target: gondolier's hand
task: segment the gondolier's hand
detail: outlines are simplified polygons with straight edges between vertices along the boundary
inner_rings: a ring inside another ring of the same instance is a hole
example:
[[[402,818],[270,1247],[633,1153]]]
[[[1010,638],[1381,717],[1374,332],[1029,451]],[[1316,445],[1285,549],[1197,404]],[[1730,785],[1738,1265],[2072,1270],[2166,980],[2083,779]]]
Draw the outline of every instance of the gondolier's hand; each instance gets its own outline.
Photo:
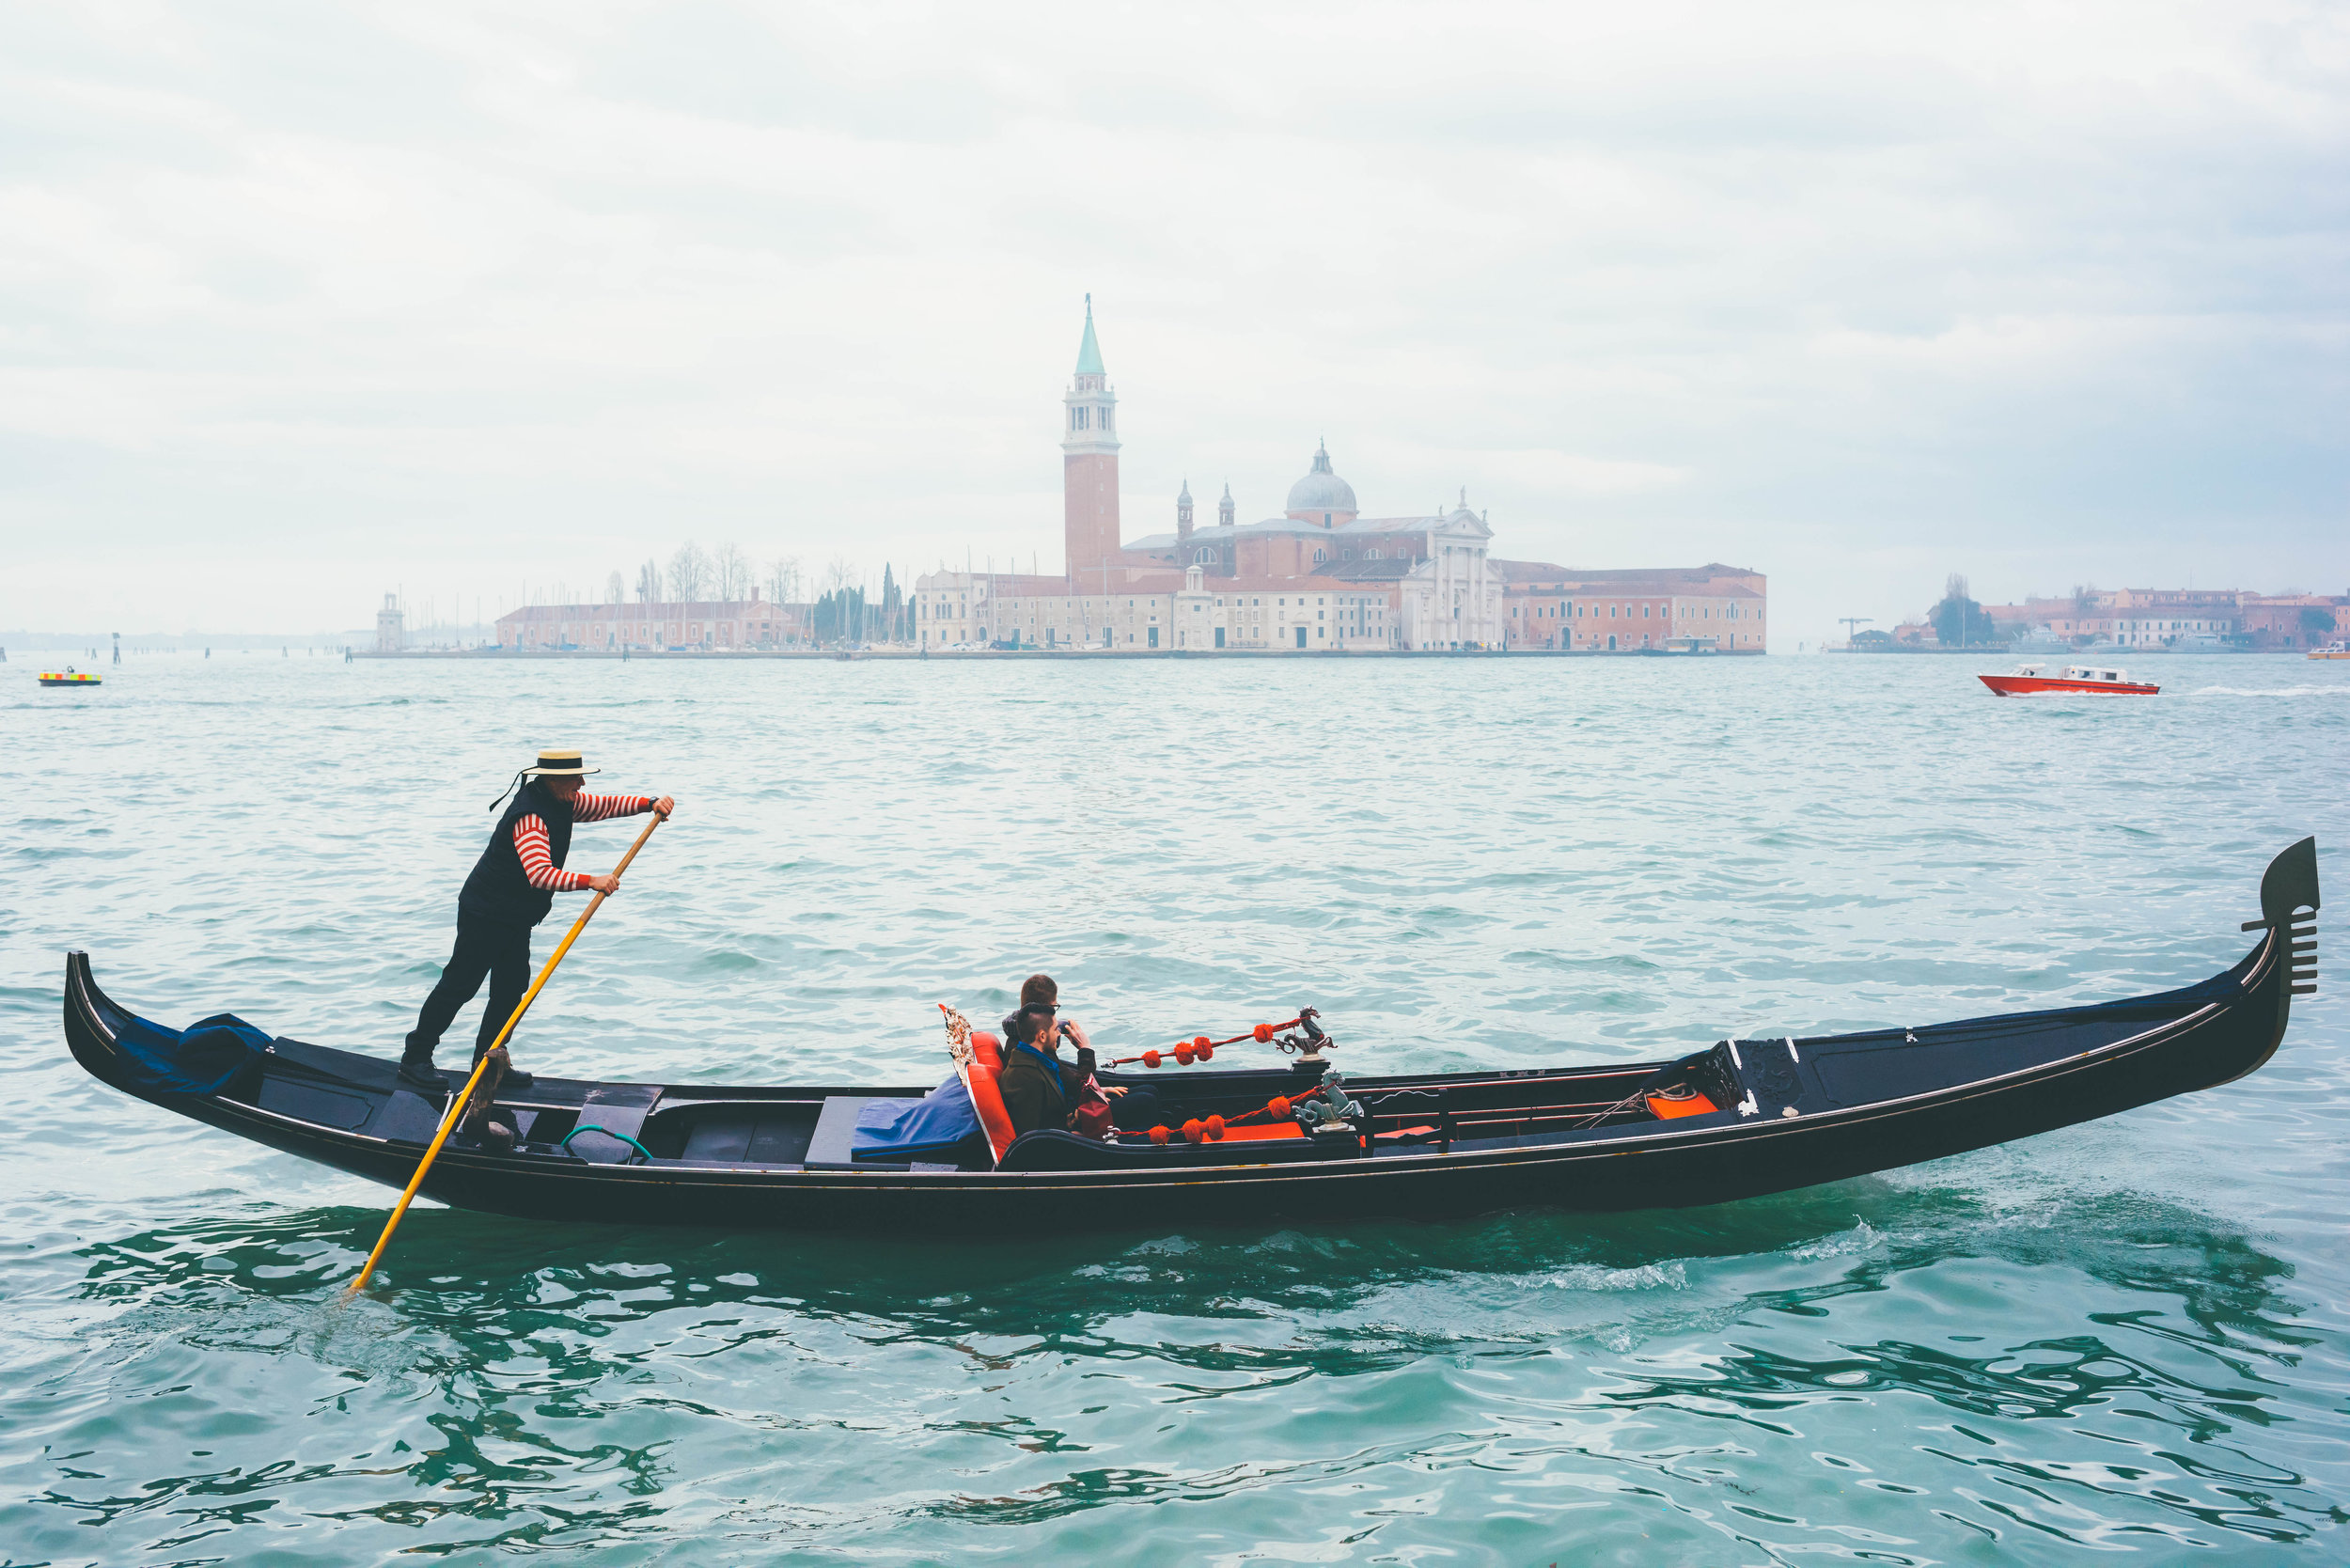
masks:
[[[652,811],[665,820],[670,816],[674,808],[674,798],[665,794],[653,803]]]
[[[588,887],[597,893],[608,896],[616,893],[619,883],[619,877],[615,873],[603,873],[590,876],[588,880]]]

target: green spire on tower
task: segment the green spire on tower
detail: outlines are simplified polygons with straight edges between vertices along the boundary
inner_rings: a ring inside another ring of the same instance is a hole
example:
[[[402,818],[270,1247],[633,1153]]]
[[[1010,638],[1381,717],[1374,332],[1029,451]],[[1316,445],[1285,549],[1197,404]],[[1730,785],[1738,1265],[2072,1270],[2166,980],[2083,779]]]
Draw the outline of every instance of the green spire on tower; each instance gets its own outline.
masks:
[[[1089,292],[1086,296],[1086,323],[1074,374],[1106,375],[1096,338],[1090,306],[1090,296]]]

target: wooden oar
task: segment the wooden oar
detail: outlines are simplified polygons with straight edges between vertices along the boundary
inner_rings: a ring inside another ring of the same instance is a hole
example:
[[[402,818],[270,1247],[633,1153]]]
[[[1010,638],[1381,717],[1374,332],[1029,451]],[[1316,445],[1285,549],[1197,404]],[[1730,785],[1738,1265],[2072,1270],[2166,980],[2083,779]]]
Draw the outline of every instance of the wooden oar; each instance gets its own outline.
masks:
[[[399,1200],[362,1271],[348,1289],[354,1294],[365,1287],[447,1137],[456,1126],[467,1102],[493,1058],[491,1053],[505,1043],[565,955],[607,896],[600,892],[593,897],[556,949],[458,1094],[451,1101],[432,1140]],[[621,875],[659,824],[666,818],[657,811],[617,865],[612,875]]]

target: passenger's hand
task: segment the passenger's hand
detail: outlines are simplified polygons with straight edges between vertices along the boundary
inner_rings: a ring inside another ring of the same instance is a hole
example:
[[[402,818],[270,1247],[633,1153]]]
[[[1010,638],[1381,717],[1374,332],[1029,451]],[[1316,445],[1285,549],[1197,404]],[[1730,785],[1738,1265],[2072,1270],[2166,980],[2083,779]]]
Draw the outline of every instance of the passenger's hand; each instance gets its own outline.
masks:
[[[597,893],[608,896],[616,893],[620,881],[617,873],[603,873],[590,876],[588,880],[588,887]]]
[[[1125,1087],[1114,1086],[1103,1086],[1101,1091],[1106,1096],[1114,1098],[1123,1096],[1129,1092]]]
[[[664,795],[654,802],[652,809],[657,815],[666,819],[673,813],[675,804],[673,797]]]
[[[1060,1027],[1079,1049],[1091,1049],[1091,1043],[1082,1026],[1073,1019],[1060,1020]]]

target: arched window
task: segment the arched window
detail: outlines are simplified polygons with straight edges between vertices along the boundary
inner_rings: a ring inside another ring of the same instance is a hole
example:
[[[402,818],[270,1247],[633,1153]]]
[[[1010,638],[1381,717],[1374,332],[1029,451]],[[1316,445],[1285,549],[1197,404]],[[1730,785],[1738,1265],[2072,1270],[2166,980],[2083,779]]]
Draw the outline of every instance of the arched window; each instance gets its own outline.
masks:
[[[1212,547],[1202,547],[1195,553],[1194,560],[1196,564],[1204,565],[1214,564],[1217,559],[1217,552]]]
[[[1369,560],[1378,560],[1383,558],[1381,550],[1375,546],[1366,550],[1364,559]]]
[[[1314,563],[1318,565],[1325,563],[1329,557],[1325,549],[1317,548],[1313,557]]]

